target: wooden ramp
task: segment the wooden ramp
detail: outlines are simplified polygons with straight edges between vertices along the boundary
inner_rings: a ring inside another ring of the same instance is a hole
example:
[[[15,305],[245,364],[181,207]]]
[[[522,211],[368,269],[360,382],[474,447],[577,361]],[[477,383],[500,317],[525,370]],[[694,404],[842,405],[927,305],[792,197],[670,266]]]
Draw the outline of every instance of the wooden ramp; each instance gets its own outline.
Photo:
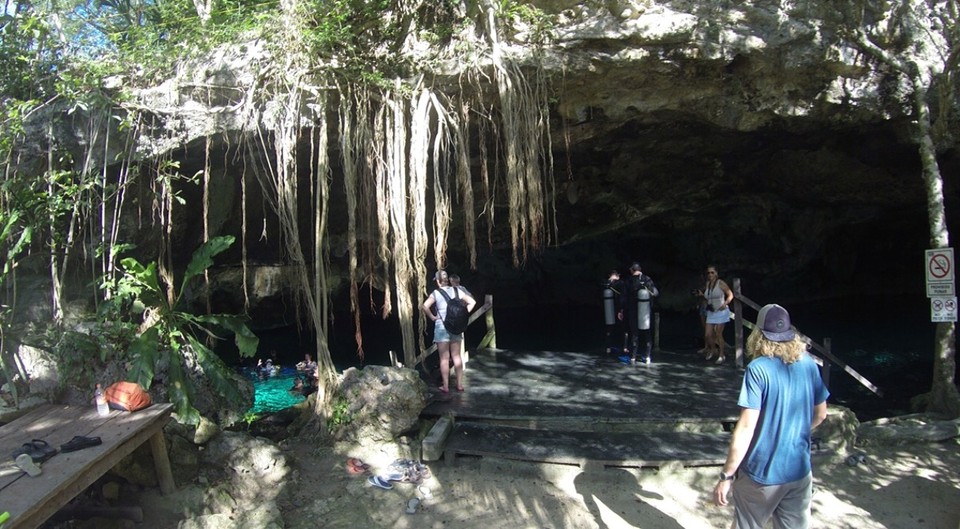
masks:
[[[455,424],[444,449],[446,460],[453,462],[460,456],[488,457],[598,467],[630,467],[659,466],[671,462],[692,466],[723,464],[729,439],[728,429],[736,420],[739,411],[736,404],[742,373],[731,364],[718,366],[704,361],[698,353],[655,352],[653,364],[625,365],[614,355],[574,352],[483,350],[471,354],[466,373],[466,392],[443,394],[431,387],[431,401],[422,414],[427,417],[452,416]]]

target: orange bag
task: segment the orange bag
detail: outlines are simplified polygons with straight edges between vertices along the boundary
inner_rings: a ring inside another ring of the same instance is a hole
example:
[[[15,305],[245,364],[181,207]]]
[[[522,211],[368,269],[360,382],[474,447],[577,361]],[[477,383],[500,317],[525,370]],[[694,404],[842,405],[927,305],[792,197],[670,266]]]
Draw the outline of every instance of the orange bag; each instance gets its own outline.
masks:
[[[123,381],[112,384],[105,391],[105,396],[111,408],[127,411],[136,411],[142,409],[151,405],[152,401],[150,395],[137,383]]]

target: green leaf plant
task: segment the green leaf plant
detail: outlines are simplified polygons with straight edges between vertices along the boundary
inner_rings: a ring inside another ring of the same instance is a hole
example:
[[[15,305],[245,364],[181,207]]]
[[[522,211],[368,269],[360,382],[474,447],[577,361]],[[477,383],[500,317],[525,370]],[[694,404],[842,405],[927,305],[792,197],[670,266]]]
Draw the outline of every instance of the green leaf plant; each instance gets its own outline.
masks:
[[[132,257],[120,260],[121,275],[111,287],[114,291],[109,302],[120,311],[130,313],[140,318],[140,330],[127,352],[129,363],[128,378],[146,388],[151,386],[159,370],[165,367],[168,396],[181,422],[195,425],[200,419],[199,411],[191,404],[194,391],[192,372],[200,372],[215,392],[236,403],[243,398],[233,378],[233,372],[205,343],[204,337],[218,338],[216,330],[232,330],[240,355],[251,358],[257,350],[258,339],[246,325],[244,317],[220,314],[193,314],[179,309],[187,286],[213,264],[213,258],[233,244],[234,236],[222,236],[210,239],[193,254],[173,304],[169,303],[158,277],[156,262],[144,266]]]

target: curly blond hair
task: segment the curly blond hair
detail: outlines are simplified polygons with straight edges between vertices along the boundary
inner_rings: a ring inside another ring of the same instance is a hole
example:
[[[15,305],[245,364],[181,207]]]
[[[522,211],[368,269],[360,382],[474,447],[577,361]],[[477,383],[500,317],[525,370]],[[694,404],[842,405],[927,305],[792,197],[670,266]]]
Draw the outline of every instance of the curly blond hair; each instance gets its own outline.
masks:
[[[752,359],[760,356],[764,356],[774,358],[779,358],[786,364],[791,364],[799,360],[806,350],[806,345],[797,334],[792,340],[785,342],[775,342],[767,339],[759,329],[754,329],[749,336],[747,340],[746,347],[748,358]]]

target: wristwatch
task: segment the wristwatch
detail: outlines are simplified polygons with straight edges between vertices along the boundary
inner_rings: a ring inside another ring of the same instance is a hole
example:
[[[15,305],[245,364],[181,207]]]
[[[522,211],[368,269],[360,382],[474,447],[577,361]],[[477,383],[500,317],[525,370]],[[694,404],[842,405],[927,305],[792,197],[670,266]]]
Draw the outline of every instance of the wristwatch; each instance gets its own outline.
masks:
[[[734,479],[735,475],[736,474],[729,474],[729,475],[725,473],[721,470],[719,477],[720,482],[721,481],[730,481]]]

